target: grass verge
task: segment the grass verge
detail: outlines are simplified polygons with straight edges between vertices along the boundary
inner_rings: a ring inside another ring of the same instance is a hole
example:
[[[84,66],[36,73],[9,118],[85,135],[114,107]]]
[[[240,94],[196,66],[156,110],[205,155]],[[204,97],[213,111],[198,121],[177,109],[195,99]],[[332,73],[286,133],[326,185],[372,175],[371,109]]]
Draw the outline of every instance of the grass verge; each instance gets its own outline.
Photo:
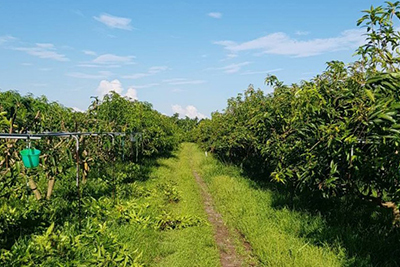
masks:
[[[339,243],[329,244],[311,238],[315,232],[322,231],[326,227],[322,218],[305,213],[297,212],[284,208],[278,210],[273,208],[272,202],[274,193],[268,190],[259,189],[255,183],[241,176],[238,168],[224,165],[210,156],[206,157],[194,144],[185,144],[184,149],[189,151],[193,158],[195,170],[200,173],[207,184],[212,195],[217,209],[222,215],[226,224],[232,229],[237,229],[251,245],[253,256],[257,258],[260,266],[341,266],[350,264],[351,260],[347,259],[345,251]]]

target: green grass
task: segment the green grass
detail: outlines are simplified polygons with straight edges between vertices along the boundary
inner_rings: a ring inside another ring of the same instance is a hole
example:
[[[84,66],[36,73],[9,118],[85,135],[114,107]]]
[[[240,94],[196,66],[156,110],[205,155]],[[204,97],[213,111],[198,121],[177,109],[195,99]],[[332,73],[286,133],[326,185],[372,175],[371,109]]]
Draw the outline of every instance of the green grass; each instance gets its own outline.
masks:
[[[32,215],[47,211],[56,227],[50,234],[46,234],[50,225],[44,225],[37,231],[18,240],[8,256],[7,266],[24,266],[28,264],[39,266],[52,266],[58,264],[90,263],[94,266],[122,266],[119,258],[132,258],[128,265],[135,266],[202,266],[206,267],[220,266],[219,253],[214,237],[212,226],[208,223],[199,186],[193,176],[193,168],[202,176],[214,201],[216,211],[220,213],[232,236],[238,255],[242,258],[244,266],[398,266],[398,242],[400,234],[396,228],[390,232],[382,226],[382,217],[379,212],[371,212],[354,203],[341,208],[329,202],[321,202],[321,208],[313,211],[300,205],[287,205],[285,192],[273,191],[243,175],[239,168],[226,165],[210,156],[206,157],[195,144],[185,143],[171,157],[145,162],[140,167],[135,164],[121,163],[109,167],[120,181],[117,186],[117,199],[113,200],[111,183],[97,177],[95,172],[86,185],[82,200],[82,226],[79,230],[76,213],[77,203],[67,198],[75,195],[75,187],[68,187],[69,181],[63,178],[56,184],[58,197],[44,205],[32,199],[37,206],[32,206]],[[245,242],[251,244],[251,250],[243,246]]]
[[[275,209],[272,204],[274,192],[260,189],[253,182],[241,176],[238,168],[221,164],[210,156],[206,158],[204,154],[194,144],[185,144],[183,149],[188,151],[192,155],[195,169],[200,173],[207,184],[215,202],[216,208],[222,215],[226,224],[232,229],[236,229],[243,234],[252,247],[252,253],[258,260],[260,266],[341,266],[346,265],[350,262],[346,259],[346,251],[337,244],[329,244],[310,238],[316,232],[322,231],[326,227],[324,221],[321,217],[293,211],[286,209]]]
[[[385,260],[373,261],[378,252],[373,252],[373,244],[368,243],[368,235],[362,236],[355,230],[356,226],[333,224],[324,216],[300,210],[289,209],[282,202],[284,195],[266,188],[243,176],[239,168],[223,164],[211,156],[206,157],[195,144],[185,143],[172,157],[158,160],[156,164],[147,171],[146,178],[129,185],[125,190],[129,197],[121,198],[113,211],[107,211],[108,218],[116,218],[114,222],[109,222],[108,230],[134,255],[142,254],[138,262],[146,266],[220,266],[218,249],[214,240],[212,226],[208,223],[202,200],[200,189],[191,172],[194,168],[205,181],[214,200],[215,208],[222,216],[233,237],[237,252],[242,258],[245,266],[397,266],[393,264],[377,264],[391,262],[390,256]],[[121,214],[130,214],[128,223],[120,221]],[[251,251],[246,250],[243,244],[245,239],[251,246]],[[101,204],[112,208],[109,204]]]
[[[152,168],[149,180],[142,182],[136,182],[136,186],[140,189],[140,195],[134,199],[140,205],[146,205],[145,216],[158,219],[162,218],[166,223],[171,222],[171,228],[175,227],[173,222],[179,221],[177,228],[160,230],[149,227],[141,227],[135,223],[121,226],[116,224],[112,229],[122,243],[126,244],[131,251],[137,250],[142,253],[141,262],[146,266],[172,266],[177,267],[182,266],[220,266],[218,250],[214,240],[212,226],[208,224],[206,214],[203,207],[200,191],[192,175],[190,153],[185,147],[177,152],[171,158],[158,160],[157,165]]]

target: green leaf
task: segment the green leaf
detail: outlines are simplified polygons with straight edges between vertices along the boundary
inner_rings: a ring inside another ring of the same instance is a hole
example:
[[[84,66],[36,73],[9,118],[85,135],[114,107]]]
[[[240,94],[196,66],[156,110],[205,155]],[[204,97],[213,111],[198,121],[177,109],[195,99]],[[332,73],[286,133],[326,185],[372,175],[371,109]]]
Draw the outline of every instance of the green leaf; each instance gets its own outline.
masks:
[[[46,236],[49,236],[53,231],[55,225],[54,222],[53,222],[47,230],[46,232]]]
[[[387,114],[380,114],[378,117],[382,119],[388,120],[389,121],[395,123],[396,121],[397,120],[393,119],[393,117]]]
[[[375,103],[375,97],[371,90],[367,89],[365,89],[365,91],[367,95],[373,103],[374,101]]]

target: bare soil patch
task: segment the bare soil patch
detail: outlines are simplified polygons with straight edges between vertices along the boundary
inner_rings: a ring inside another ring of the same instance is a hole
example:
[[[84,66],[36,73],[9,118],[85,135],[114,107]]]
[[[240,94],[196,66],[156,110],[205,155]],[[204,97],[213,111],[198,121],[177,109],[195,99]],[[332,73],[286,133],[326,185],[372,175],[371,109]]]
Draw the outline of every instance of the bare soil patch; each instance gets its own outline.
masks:
[[[221,214],[215,211],[212,197],[208,191],[207,186],[204,181],[199,174],[194,171],[193,174],[197,183],[201,189],[201,193],[203,198],[204,208],[207,214],[209,222],[210,222],[214,229],[214,237],[218,246],[220,255],[220,260],[222,267],[238,267],[243,266],[243,262],[240,256],[236,252],[233,238],[230,234],[228,228],[224,224]],[[251,244],[247,244],[246,249],[248,249],[248,246]]]

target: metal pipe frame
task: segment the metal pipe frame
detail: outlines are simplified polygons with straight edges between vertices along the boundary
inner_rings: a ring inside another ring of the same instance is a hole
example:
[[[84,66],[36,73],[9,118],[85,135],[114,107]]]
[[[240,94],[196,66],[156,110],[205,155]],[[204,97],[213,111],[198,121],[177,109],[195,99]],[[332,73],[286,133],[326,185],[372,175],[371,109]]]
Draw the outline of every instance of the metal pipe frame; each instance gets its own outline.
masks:
[[[106,135],[111,137],[113,146],[115,142],[115,136],[119,136],[123,137],[127,134],[119,132],[108,132],[104,133],[88,132],[44,132],[42,133],[34,134],[30,133],[22,134],[4,133],[0,133],[0,139],[26,139],[30,145],[30,140],[40,140],[44,137],[69,137],[75,139],[76,169],[76,185],[78,197],[78,203],[79,225],[79,229],[81,222],[81,193],[80,189],[79,168],[79,160],[80,162],[79,154],[80,144],[79,140],[79,136],[95,136]],[[135,135],[140,135],[141,137],[141,133],[135,133]],[[115,188],[114,189],[114,202],[115,200]],[[115,187],[115,181],[114,182],[114,187]]]
[[[11,133],[0,133],[0,139],[18,139],[37,140],[41,140],[42,137],[67,137],[74,138],[76,142],[75,150],[76,156],[76,186],[79,190],[79,149],[80,145],[78,136],[92,136],[107,135],[112,137],[112,142],[114,146],[114,142],[115,136],[125,136],[125,133],[117,132],[98,133],[94,132],[44,132],[35,134],[31,133],[21,134],[15,133],[17,134]]]

